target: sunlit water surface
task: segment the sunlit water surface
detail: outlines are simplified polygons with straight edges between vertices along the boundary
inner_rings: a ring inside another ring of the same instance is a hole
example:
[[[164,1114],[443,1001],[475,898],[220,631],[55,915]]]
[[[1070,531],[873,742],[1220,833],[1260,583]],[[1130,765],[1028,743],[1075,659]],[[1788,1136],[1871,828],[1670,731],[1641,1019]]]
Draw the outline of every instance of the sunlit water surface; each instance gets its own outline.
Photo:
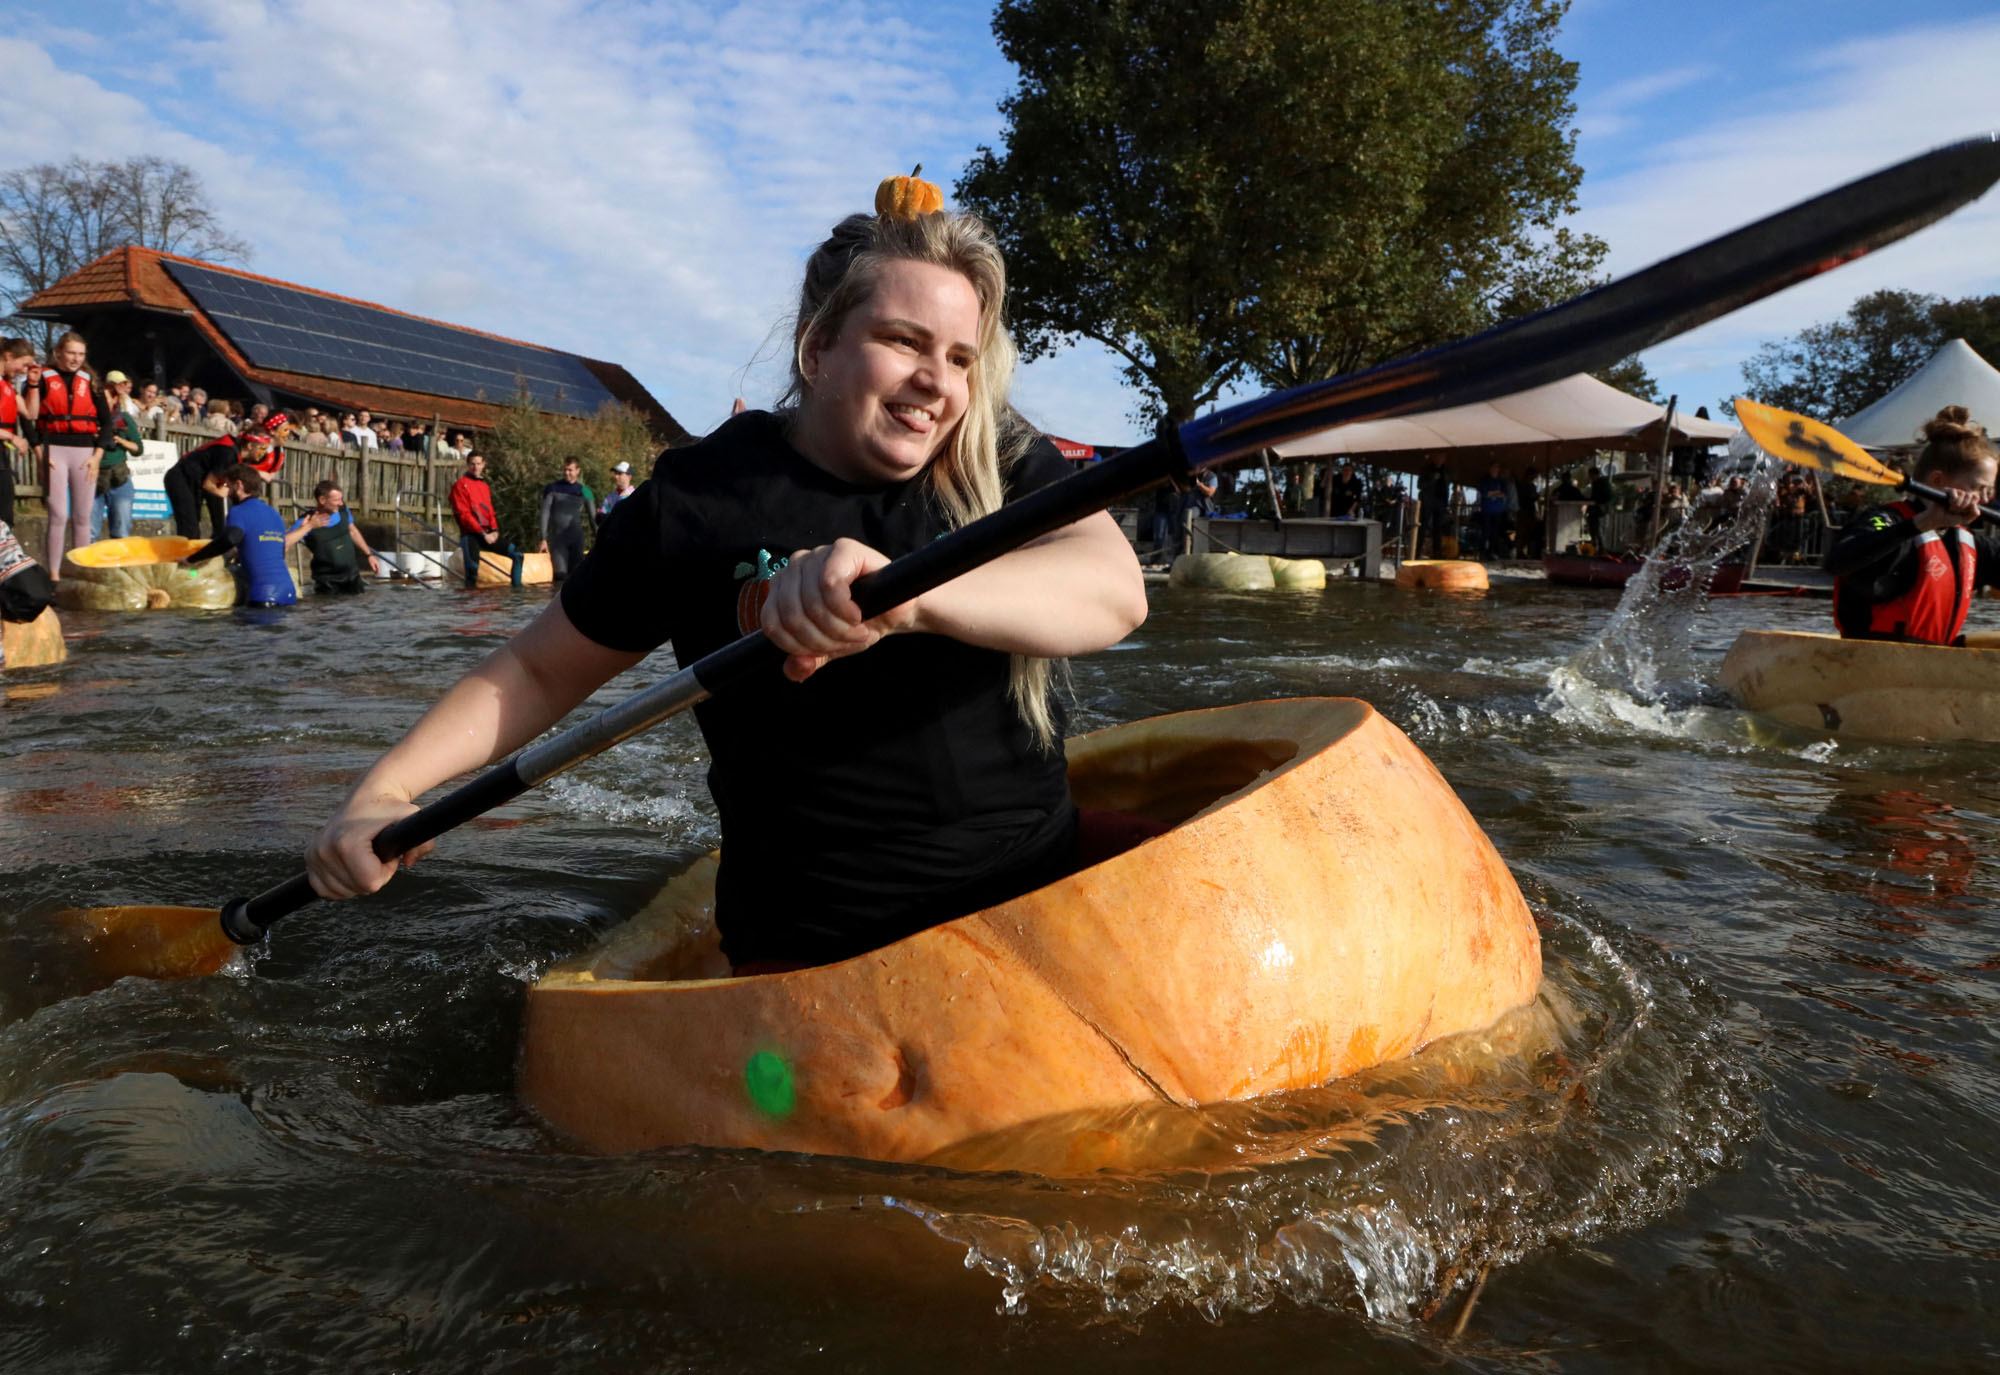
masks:
[[[1739,628],[1823,625],[1826,603],[1749,597],[1602,638],[1616,595],[1516,583],[1473,598],[1342,582],[1316,595],[1153,591],[1152,619],[1123,646],[1074,666],[1077,728],[1258,697],[1362,696],[1425,748],[1505,854],[1541,920],[1548,979],[1541,1001],[1496,1030],[1325,1090],[1127,1127],[1203,1141],[1215,1166],[1138,1178],[1063,1178],[688,1149],[608,1161],[571,1154],[516,1107],[510,1083],[524,985],[626,913],[717,838],[692,722],[673,721],[462,833],[378,899],[294,916],[239,970],[181,983],[94,980],[50,915],[64,905],[216,901],[282,878],[346,783],[452,679],[538,610],[546,593],[394,590],[272,614],[72,615],[69,663],[8,678],[0,748],[0,1370],[591,1371],[825,1369],[1804,1369],[1977,1366],[2000,1354],[1995,955],[1988,934],[2000,746],[1855,747],[1757,726],[1713,692],[1714,666]],[[605,689],[600,705],[667,670],[664,661]]]

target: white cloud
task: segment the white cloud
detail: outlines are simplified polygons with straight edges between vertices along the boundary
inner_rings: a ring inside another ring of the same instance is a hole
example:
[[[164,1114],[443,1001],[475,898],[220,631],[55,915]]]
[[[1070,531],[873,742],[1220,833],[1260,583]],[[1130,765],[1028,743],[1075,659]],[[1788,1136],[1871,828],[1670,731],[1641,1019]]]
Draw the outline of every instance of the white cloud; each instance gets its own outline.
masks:
[[[1642,123],[1639,108],[1669,94],[1685,89],[1711,77],[1715,69],[1707,64],[1690,64],[1644,75],[1621,83],[1581,103],[1576,123],[1579,140],[1609,138],[1629,131]]]

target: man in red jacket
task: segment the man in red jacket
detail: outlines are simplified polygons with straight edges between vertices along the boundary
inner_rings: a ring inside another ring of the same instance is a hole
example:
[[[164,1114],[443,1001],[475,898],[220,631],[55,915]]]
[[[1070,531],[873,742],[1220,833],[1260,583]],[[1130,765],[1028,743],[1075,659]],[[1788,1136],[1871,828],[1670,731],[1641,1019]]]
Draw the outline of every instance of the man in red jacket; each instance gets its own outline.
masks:
[[[460,547],[466,587],[477,586],[479,559],[487,551],[495,552],[511,558],[511,582],[514,587],[522,586],[522,555],[512,543],[501,544],[490,484],[484,476],[486,460],[474,450],[467,455],[465,472],[454,483],[448,495],[460,529]]]

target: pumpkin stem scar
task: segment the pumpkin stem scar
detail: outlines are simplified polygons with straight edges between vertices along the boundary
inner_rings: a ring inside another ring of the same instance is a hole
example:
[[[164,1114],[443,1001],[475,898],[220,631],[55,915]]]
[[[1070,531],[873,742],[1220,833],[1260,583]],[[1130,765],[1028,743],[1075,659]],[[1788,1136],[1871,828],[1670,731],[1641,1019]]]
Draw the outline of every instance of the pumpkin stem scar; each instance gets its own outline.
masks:
[[[778,1117],[789,1115],[795,1107],[796,1091],[792,1072],[784,1060],[770,1051],[759,1051],[751,1056],[745,1065],[745,1086],[753,1105],[769,1116]]]

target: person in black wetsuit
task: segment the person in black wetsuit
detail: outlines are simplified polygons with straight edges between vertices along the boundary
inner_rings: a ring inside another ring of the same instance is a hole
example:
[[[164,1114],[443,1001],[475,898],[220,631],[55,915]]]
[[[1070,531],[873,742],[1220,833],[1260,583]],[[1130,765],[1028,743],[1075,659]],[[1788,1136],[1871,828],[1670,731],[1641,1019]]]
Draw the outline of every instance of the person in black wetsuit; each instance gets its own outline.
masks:
[[[1112,518],[1100,510],[865,622],[849,591],[855,579],[1067,474],[1067,464],[1047,446],[1010,444],[1000,425],[1014,354],[1004,331],[1004,267],[990,231],[970,216],[938,212],[907,219],[859,214],[844,220],[808,261],[798,314],[791,406],[736,415],[699,444],[673,450],[606,522],[597,545],[535,622],[454,688],[362,780],[307,854],[314,891],[333,898],[377,890],[395,871],[373,855],[369,841],[431,787],[517,748],[654,649],[669,644],[684,665],[759,628],[787,655],[782,669],[735,685],[693,708],[710,753],[723,841],[715,910],[725,954],[739,973],[845,958],[1040,886],[1076,863],[1077,811],[1067,787],[1059,706],[1049,697],[1050,660],[1112,645],[1145,619],[1145,586],[1134,553]]]
[[[550,554],[553,577],[561,581],[583,561],[586,528],[594,537],[596,530],[593,493],[581,481],[581,465],[575,458],[565,462],[563,478],[544,486],[540,509],[541,552]]]
[[[1849,521],[1823,558],[1823,567],[1836,577],[1834,608],[1837,627],[1844,638],[1884,639],[1945,645],[1961,643],[1970,602],[1977,588],[2000,582],[2000,542],[1965,528],[1979,518],[1978,506],[1992,500],[2000,459],[1983,430],[1971,424],[1965,407],[1947,407],[1925,425],[1926,444],[1913,466],[1918,481],[1949,493],[1947,505],[1912,497],[1864,510]]]

